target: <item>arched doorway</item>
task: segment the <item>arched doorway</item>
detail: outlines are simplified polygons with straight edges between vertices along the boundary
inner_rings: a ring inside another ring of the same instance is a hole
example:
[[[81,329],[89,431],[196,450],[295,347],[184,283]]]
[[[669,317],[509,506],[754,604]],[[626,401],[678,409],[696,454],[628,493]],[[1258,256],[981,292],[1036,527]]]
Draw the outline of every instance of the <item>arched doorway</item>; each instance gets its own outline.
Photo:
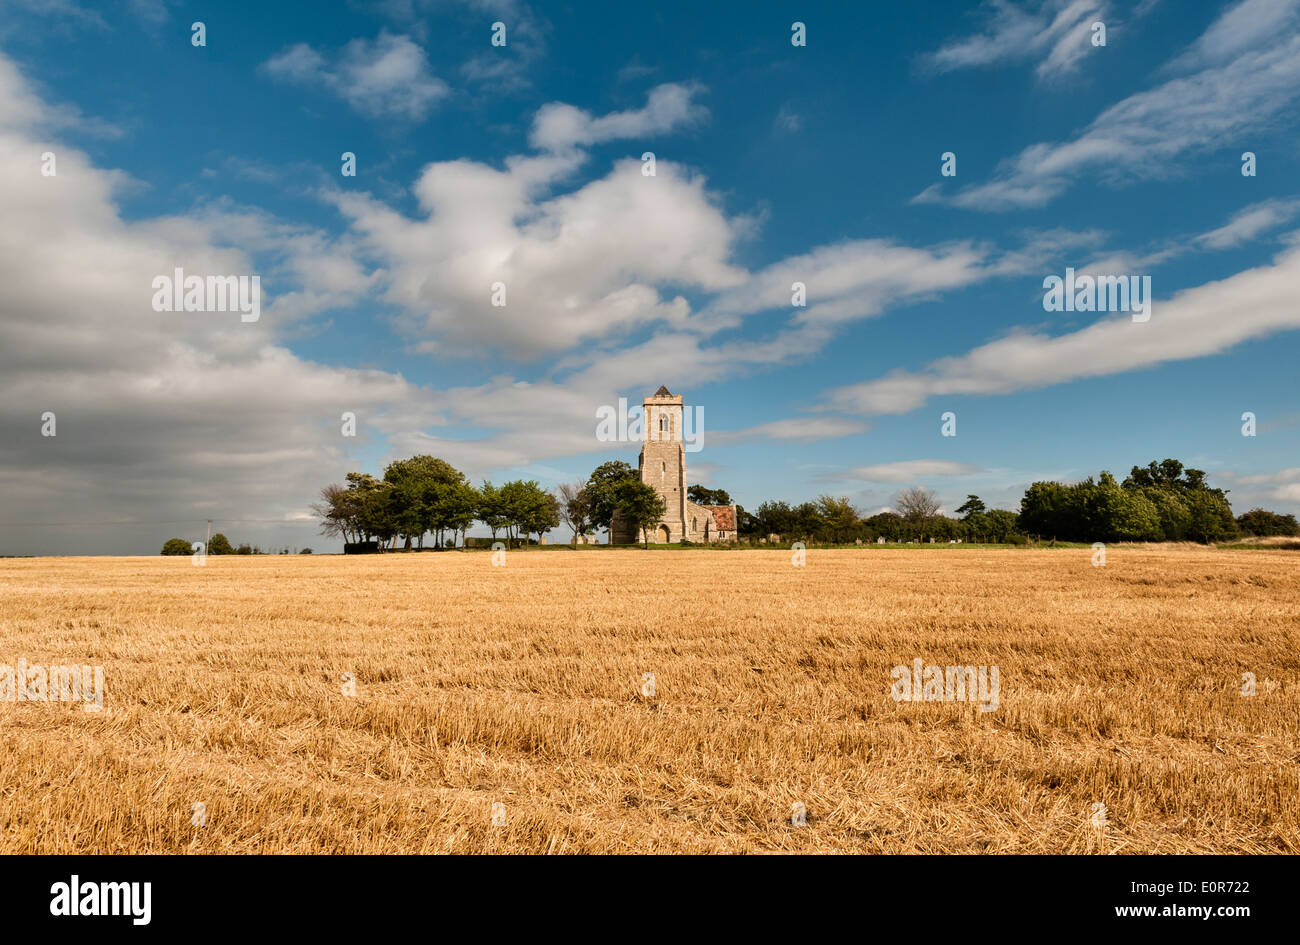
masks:
[[[671,537],[669,529],[667,525],[661,525],[656,529],[655,539],[657,543],[668,543]]]

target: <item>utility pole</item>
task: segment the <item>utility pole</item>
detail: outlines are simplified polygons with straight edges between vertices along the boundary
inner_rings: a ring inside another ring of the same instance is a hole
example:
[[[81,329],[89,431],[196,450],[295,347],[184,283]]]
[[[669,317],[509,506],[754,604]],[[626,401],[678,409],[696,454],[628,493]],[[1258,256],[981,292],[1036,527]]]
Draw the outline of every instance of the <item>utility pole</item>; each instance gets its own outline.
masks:
[[[207,536],[205,540],[204,547],[205,554],[210,546],[211,528],[212,520],[208,519],[207,522]]]

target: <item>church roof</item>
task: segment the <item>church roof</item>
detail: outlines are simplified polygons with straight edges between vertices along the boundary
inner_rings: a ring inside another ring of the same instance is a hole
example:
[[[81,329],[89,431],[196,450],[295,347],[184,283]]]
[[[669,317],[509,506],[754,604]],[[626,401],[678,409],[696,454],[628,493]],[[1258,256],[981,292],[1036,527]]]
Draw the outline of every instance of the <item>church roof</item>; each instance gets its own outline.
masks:
[[[659,389],[656,391],[654,396],[672,396],[670,391],[667,389],[666,385],[661,385]]]
[[[734,506],[711,506],[716,527],[722,530],[735,531],[736,527],[736,515]]]

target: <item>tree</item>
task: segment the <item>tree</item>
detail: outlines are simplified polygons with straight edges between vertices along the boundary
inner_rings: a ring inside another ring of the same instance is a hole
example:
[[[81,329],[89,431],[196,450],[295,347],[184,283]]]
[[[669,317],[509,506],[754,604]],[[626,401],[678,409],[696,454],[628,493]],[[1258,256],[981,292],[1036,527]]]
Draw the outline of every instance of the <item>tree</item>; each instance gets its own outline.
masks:
[[[583,482],[561,484],[557,489],[560,514],[566,525],[572,529],[573,533],[572,543],[576,545],[579,536],[585,536],[589,528],[592,509],[591,497]]]
[[[1193,540],[1205,543],[1227,540],[1238,536],[1237,525],[1227,501],[1212,490],[1202,489],[1189,492],[1187,497],[1190,516],[1188,534]]]
[[[1186,539],[1191,523],[1190,509],[1184,497],[1172,489],[1159,487],[1141,489],[1139,493],[1152,502],[1157,511],[1162,539],[1166,541],[1181,541]]]
[[[901,491],[895,499],[895,505],[904,519],[915,524],[923,523],[938,513],[940,505],[933,491],[925,487],[917,486]]]
[[[367,474],[351,472],[346,475],[347,487],[334,484],[322,488],[322,501],[312,506],[322,523],[322,534],[335,537],[342,537],[345,542],[355,543],[376,538],[387,540],[400,532],[394,519],[390,493],[392,485]]]
[[[986,506],[978,496],[972,494],[968,494],[966,502],[956,509],[956,513],[966,519],[969,519],[972,515],[986,512]]]
[[[733,504],[727,490],[718,489],[712,490],[697,484],[689,487],[687,491],[687,499],[701,505],[711,505],[724,506]]]
[[[1031,484],[1021,501],[1019,518],[1020,526],[1027,534],[1046,537],[1065,537],[1066,531],[1073,531],[1067,520],[1070,514],[1070,495],[1068,487],[1058,482],[1040,481]]]
[[[192,552],[192,546],[190,542],[180,538],[171,538],[166,541],[162,547],[160,554],[166,556],[171,556],[190,555]]]
[[[521,530],[526,544],[533,531],[540,534],[559,524],[558,502],[535,481],[514,480],[504,484],[499,491],[499,500],[502,514],[510,539],[516,539]]]
[[[595,528],[611,529],[613,514],[618,505],[619,488],[624,481],[640,481],[638,475],[627,463],[620,461],[611,461],[602,464],[593,471],[586,486],[591,503],[590,524]]]
[[[529,496],[522,523],[525,530],[525,538],[530,533],[536,533],[540,539],[543,534],[560,524],[560,504],[554,495],[541,489],[535,482],[530,482]]]
[[[424,533],[434,531],[438,545],[442,544],[442,533],[448,530],[459,531],[464,514],[466,478],[462,473],[443,460],[425,453],[406,459],[392,462],[385,468],[384,481],[390,485],[390,512],[393,526],[405,539],[409,549],[411,537],[418,537],[418,546],[422,548]]]
[[[217,533],[212,535],[206,550],[209,555],[227,555],[234,554],[235,550],[231,545],[226,536],[222,533]]]
[[[642,531],[647,548],[649,530],[662,519],[666,511],[666,505],[663,499],[655,489],[636,478],[628,478],[619,483],[616,494],[616,508],[619,512],[634,529]]]
[[[505,508],[500,489],[485,479],[478,493],[479,500],[477,518],[490,528],[494,542],[499,530],[507,527],[509,518]]]
[[[858,512],[846,495],[837,497],[826,494],[820,494],[816,504],[816,515],[819,526],[813,530],[820,537],[833,542],[846,542],[852,540],[859,521]]]
[[[465,534],[476,518],[480,503],[480,494],[469,482],[460,482],[449,488],[444,500],[443,513],[443,520],[453,532],[459,531],[460,535],[459,545],[463,545]]]
[[[985,513],[985,519],[987,523],[987,539],[997,543],[1005,543],[1010,536],[1020,533],[1019,517],[1016,513],[1008,510],[995,509]]]
[[[758,526],[759,534],[765,537],[772,534],[784,536],[793,533],[795,528],[795,517],[794,510],[784,501],[768,501],[761,504],[756,511],[755,516]]]
[[[1278,514],[1259,508],[1254,508],[1238,517],[1235,521],[1243,534],[1263,537],[1274,536],[1300,536],[1300,525],[1293,514]]]

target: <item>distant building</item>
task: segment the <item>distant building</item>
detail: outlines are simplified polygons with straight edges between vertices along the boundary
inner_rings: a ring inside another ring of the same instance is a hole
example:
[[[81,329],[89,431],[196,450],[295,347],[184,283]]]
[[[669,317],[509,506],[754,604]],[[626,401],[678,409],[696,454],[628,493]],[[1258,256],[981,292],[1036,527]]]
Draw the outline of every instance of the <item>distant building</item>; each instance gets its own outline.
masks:
[[[665,502],[666,511],[661,521],[651,528],[648,539],[652,544],[684,541],[701,542],[731,540],[737,537],[738,517],[735,505],[707,506],[690,501],[687,497],[685,451],[682,439],[683,396],[671,394],[664,385],[644,400],[645,439],[640,453],[638,469],[641,481],[655,488]],[[616,513],[611,527],[612,542],[627,544],[646,540],[646,536],[625,521]]]

